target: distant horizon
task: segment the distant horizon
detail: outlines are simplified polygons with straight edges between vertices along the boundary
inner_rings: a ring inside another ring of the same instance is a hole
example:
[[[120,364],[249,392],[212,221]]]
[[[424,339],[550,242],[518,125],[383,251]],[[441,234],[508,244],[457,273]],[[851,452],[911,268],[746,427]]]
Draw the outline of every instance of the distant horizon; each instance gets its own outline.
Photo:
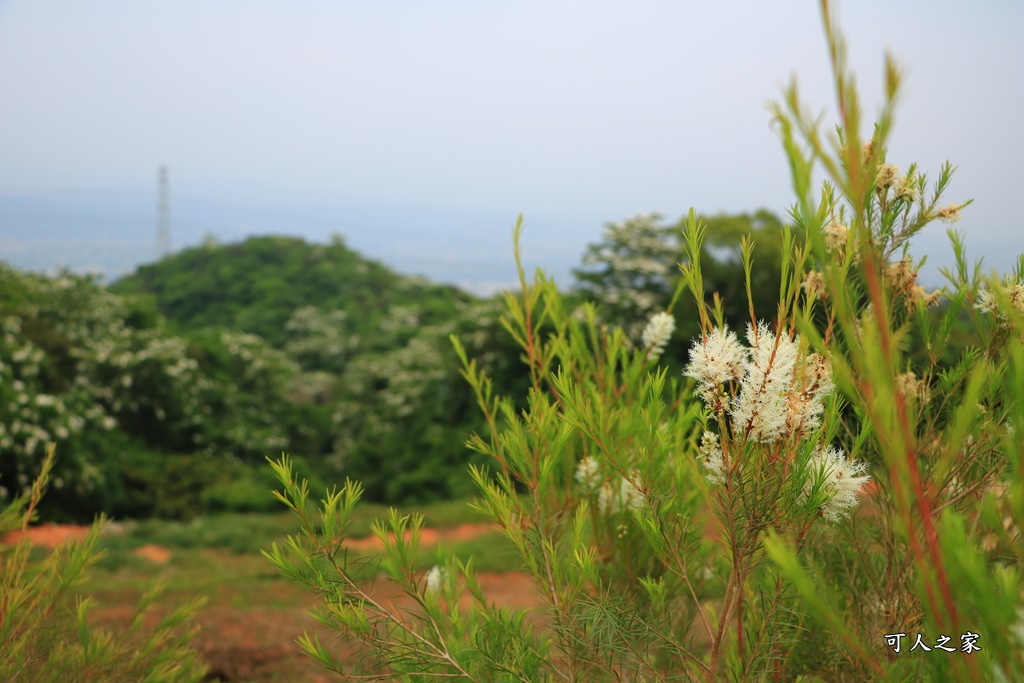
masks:
[[[822,21],[816,3],[788,0],[771,3],[685,3],[657,0],[627,6],[610,0],[500,3],[337,2],[310,0],[301,7],[264,0],[158,0],[142,5],[125,0],[5,1],[0,9],[0,258],[37,267],[101,268],[115,276],[156,255],[157,168],[168,166],[175,246],[196,244],[207,231],[229,241],[250,234],[283,231],[316,239],[337,228],[355,248],[400,270],[486,292],[515,279],[509,234],[519,212],[525,216],[524,254],[531,270],[540,265],[565,282],[588,244],[600,239],[603,225],[657,210],[673,221],[693,206],[703,213],[739,213],[763,207],[782,217],[793,200],[787,161],[767,106],[795,76],[804,102],[829,131],[836,120],[835,97]],[[866,135],[882,101],[884,55],[890,50],[905,75],[886,160],[904,170],[912,163],[934,178],[947,158],[959,168],[943,201],[974,201],[959,224],[973,253],[1006,272],[1024,246],[1017,223],[1024,95],[1024,3],[1007,0],[972,5],[941,0],[860,0],[834,6],[859,86]],[[937,285],[939,266],[953,264],[943,224],[918,237],[913,251],[931,255],[921,277]]]
[[[436,283],[453,285],[481,298],[518,286],[511,237],[516,214],[504,221],[507,228],[504,240],[499,240],[495,231],[456,243],[443,234],[442,225],[488,221],[497,225],[499,217],[424,209],[420,207],[393,207],[389,213],[379,206],[317,207],[304,211],[298,206],[249,207],[184,197],[172,205],[172,253],[200,246],[210,236],[220,244],[238,243],[251,237],[277,235],[300,238],[310,243],[327,243],[334,232],[342,236],[348,247],[407,276],[422,276]],[[132,196],[115,201],[118,211],[111,220],[110,195],[93,194],[90,201],[65,197],[44,199],[0,194],[0,235],[6,236],[0,259],[22,270],[52,274],[67,266],[72,272],[98,274],[105,283],[111,283],[157,261],[156,210],[153,197]],[[581,266],[586,246],[600,240],[606,222],[620,222],[629,216],[603,221],[589,240],[576,243],[544,239],[553,226],[533,223],[524,215],[523,256],[529,278],[539,266],[564,289],[576,284],[571,271]],[[913,256],[930,256],[921,274],[921,282],[930,289],[945,284],[938,267],[954,265],[944,223],[934,223],[911,241]],[[1017,254],[972,238],[970,231],[964,231],[969,261],[983,257],[985,275],[991,267],[1004,274],[1013,269]],[[27,237],[15,227],[19,208],[29,207],[40,224],[47,224],[43,204],[54,210],[47,231],[34,230]],[[739,214],[767,210],[785,221],[785,214],[766,206],[733,212],[697,212],[702,215]],[[77,209],[85,213],[76,221],[65,213]],[[668,226],[684,216],[663,215]],[[436,241],[422,236],[442,232]],[[91,217],[83,207],[93,209]],[[104,233],[102,237],[83,236]]]

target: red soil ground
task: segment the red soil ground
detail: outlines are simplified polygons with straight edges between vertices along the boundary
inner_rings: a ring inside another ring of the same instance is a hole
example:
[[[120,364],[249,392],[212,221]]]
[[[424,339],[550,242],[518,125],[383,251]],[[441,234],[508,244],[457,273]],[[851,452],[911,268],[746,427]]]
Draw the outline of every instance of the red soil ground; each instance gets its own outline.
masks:
[[[219,593],[198,614],[195,620],[201,629],[193,644],[211,668],[210,681],[266,683],[277,681],[300,683],[320,683],[340,679],[324,672],[320,666],[301,652],[294,640],[305,632],[318,633],[322,643],[343,660],[355,654],[353,648],[315,622],[308,613],[315,603],[315,596],[301,586],[276,579],[266,582],[267,602],[282,607],[252,606],[229,585],[222,586]],[[531,578],[523,572],[478,573],[477,578],[488,600],[499,606],[540,607],[542,598]],[[89,527],[49,524],[31,528],[25,533],[13,532],[0,539],[5,544],[16,542],[25,534],[33,544],[53,548],[68,539],[85,535]],[[126,625],[138,596],[126,593],[123,597],[106,595],[101,602],[104,606],[92,610],[90,622],[113,630]],[[464,524],[452,529],[422,529],[420,545],[428,546],[441,541],[467,540],[495,530],[491,524]],[[390,582],[365,582],[364,589],[383,604],[401,609],[409,600]],[[157,564],[167,563],[173,551],[157,545],[146,545],[136,550],[136,554]],[[376,537],[346,540],[346,545],[354,550],[379,549],[382,544]],[[464,607],[469,601],[469,596],[465,596]]]
[[[324,644],[343,661],[354,654],[354,649],[318,625],[308,614],[316,598],[302,586],[276,579],[265,583],[270,603],[281,607],[252,606],[230,586],[222,586],[220,594],[199,612],[195,620],[202,629],[193,644],[211,668],[211,681],[265,683],[280,681],[299,683],[321,683],[339,679],[326,673],[312,660],[301,653],[295,639],[304,632],[317,633]],[[527,573],[509,572],[504,574],[480,573],[476,575],[486,597],[496,605],[538,609],[544,603],[539,590]],[[496,530],[492,524],[465,524],[445,529],[424,528],[421,533],[421,547],[442,542],[468,540]],[[89,527],[48,524],[30,528],[25,533],[33,544],[53,548],[69,538],[85,536]],[[125,595],[121,601],[103,600],[109,606],[93,610],[91,622],[115,628],[127,621],[138,596]],[[408,600],[389,582],[382,580],[363,584],[369,593],[382,603],[401,609]],[[159,545],[146,545],[136,550],[136,554],[158,565],[167,563],[173,552]],[[383,544],[375,537],[347,540],[345,545],[354,550],[378,550]],[[862,514],[870,514],[877,488],[873,480],[862,491]],[[707,535],[717,538],[718,530],[714,515],[708,515]],[[14,543],[23,536],[22,532],[13,532],[0,539],[0,544]],[[464,596],[464,607],[470,596]]]
[[[84,537],[89,531],[89,526],[48,524],[43,524],[28,529],[24,533],[20,530],[9,532],[0,539],[0,544],[7,545],[15,543],[26,535],[33,545],[54,548],[70,538]]]
[[[500,531],[500,527],[494,524],[484,523],[466,523],[456,527],[443,529],[425,528],[421,530],[420,539],[420,545],[425,546],[433,545],[439,542],[466,541],[493,531]],[[383,548],[383,543],[375,536],[357,539],[351,538],[345,540],[345,546],[354,550],[379,550]],[[405,537],[407,541],[411,536],[411,532],[406,531]]]

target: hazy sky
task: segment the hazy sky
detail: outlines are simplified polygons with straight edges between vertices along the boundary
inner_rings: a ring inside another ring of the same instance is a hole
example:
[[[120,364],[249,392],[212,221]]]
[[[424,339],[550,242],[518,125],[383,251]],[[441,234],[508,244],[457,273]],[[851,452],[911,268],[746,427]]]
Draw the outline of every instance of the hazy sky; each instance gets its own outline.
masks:
[[[607,221],[659,210],[674,220],[693,204],[700,212],[771,210],[783,213],[792,200],[787,167],[765,107],[794,72],[812,109],[833,111],[821,19],[816,2],[548,1],[209,2],[0,0],[0,219],[0,258],[16,261],[29,252],[59,257],[68,234],[101,250],[135,243],[133,262],[153,257],[157,167],[169,166],[176,246],[197,242],[204,231],[229,239],[272,229],[320,238],[337,229],[368,254],[407,269],[485,289],[510,279],[509,232],[517,213],[525,213],[527,260],[564,276]],[[1018,215],[1024,143],[1020,122],[1024,104],[1024,4],[1016,0],[977,2],[856,0],[837,7],[869,113],[877,111],[884,51],[889,48],[906,67],[907,79],[890,151],[890,161],[937,172],[945,158],[960,166],[948,199],[976,199],[960,223],[972,252],[1003,269],[1024,246]],[[66,212],[47,218],[32,200],[104,202],[108,230]],[[918,251],[943,262],[944,226],[923,235]]]

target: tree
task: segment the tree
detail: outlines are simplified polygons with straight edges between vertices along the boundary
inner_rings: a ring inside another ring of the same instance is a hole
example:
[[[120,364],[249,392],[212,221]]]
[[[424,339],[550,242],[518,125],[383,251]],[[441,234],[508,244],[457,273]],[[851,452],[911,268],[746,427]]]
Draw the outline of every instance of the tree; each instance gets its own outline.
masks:
[[[630,218],[621,223],[608,223],[600,242],[588,245],[581,268],[574,271],[578,282],[575,293],[597,304],[606,322],[621,327],[631,341],[638,342],[641,333],[653,313],[668,310],[680,279],[679,265],[687,261],[681,238],[685,218],[670,226],[663,225],[661,214],[651,213]],[[700,256],[709,305],[716,294],[721,299],[725,322],[741,328],[750,318],[741,251],[744,239],[757,244],[751,275],[751,302],[758,316],[774,317],[781,278],[781,257],[783,222],[771,212],[761,209],[753,213],[723,214],[698,218],[706,227],[706,249]],[[685,299],[677,302],[673,312],[676,322],[676,344],[669,347],[668,356],[682,359],[685,345],[700,332],[696,302]]]
[[[582,267],[573,271],[578,283],[576,292],[588,299],[602,303],[603,315],[626,331],[630,339],[637,341],[648,319],[655,313],[666,308],[673,293],[673,263],[677,260],[680,250],[677,231],[662,224],[663,218],[658,212],[629,217],[621,224],[612,222],[606,223],[601,242],[588,246],[582,260]]]

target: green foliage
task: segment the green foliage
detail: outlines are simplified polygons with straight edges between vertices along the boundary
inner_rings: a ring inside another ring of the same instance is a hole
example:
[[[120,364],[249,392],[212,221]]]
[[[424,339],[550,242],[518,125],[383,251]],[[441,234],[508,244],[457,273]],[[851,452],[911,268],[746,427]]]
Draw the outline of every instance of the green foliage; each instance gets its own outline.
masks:
[[[350,480],[315,504],[286,456],[272,466],[284,489],[276,495],[301,520],[302,532],[264,554],[280,572],[321,595],[319,623],[362,645],[361,660],[344,664],[316,637],[299,639],[303,650],[336,674],[386,680],[830,680],[1024,680],[1024,480],[1024,268],[1001,281],[970,270],[960,236],[951,233],[958,263],[947,290],[929,293],[917,283],[918,262],[909,257],[909,240],[933,220],[954,220],[968,203],[940,205],[953,171],[947,163],[930,189],[926,174],[912,166],[904,174],[884,162],[900,72],[887,60],[885,103],[869,144],[861,140],[858,99],[828,2],[822,5],[841,119],[834,136],[824,137],[791,86],[773,111],[797,191],[791,227],[767,226],[779,251],[777,281],[755,274],[753,241],[741,239],[735,263],[715,251],[711,233],[691,209],[679,242],[684,254],[675,296],[644,276],[665,274],[643,259],[663,248],[655,216],[610,229],[611,247],[592,249],[590,264],[607,263],[590,282],[595,291],[633,292],[610,301],[622,315],[651,315],[637,344],[642,318],[602,325],[592,304],[569,313],[556,287],[540,272],[529,286],[520,264],[521,291],[507,294],[503,321],[530,373],[525,406],[505,397],[453,334],[454,343],[486,427],[467,442],[495,468],[470,467],[481,497],[475,506],[498,523],[544,597],[543,630],[529,628],[525,612],[489,606],[468,563],[442,558],[431,572],[422,573],[413,559],[424,520],[393,511],[373,529],[384,544],[386,578],[408,598],[401,608],[381,604],[352,578],[360,560],[344,552],[342,541],[362,488]],[[658,365],[659,348],[672,331],[655,297],[676,301],[681,287],[691,292],[699,329],[684,374],[694,381],[683,386]],[[706,243],[742,284],[747,310],[709,292],[717,277],[703,257]],[[975,328],[960,352],[941,352],[966,317]],[[812,192],[813,170],[820,164],[827,179],[820,193]],[[918,636],[925,647],[952,645],[949,652],[911,652]],[[928,311],[944,295],[950,303],[935,313]],[[743,321],[746,344],[730,329]]]
[[[25,490],[37,473],[47,443],[60,441],[66,454],[54,472],[53,491],[42,504],[41,514],[53,518],[88,520],[97,512],[120,515],[193,514],[200,509],[202,488],[220,478],[217,469],[230,469],[232,461],[262,458],[266,452],[300,446],[330,449],[331,418],[318,406],[291,403],[288,393],[300,375],[297,363],[256,336],[220,329],[201,330],[186,336],[171,335],[148,302],[113,295],[91,279],[64,273],[52,278],[0,268],[0,501]]]
[[[687,263],[691,256],[680,236],[687,220],[683,219],[673,226],[665,225],[659,213],[632,217],[620,224],[608,223],[601,241],[588,246],[581,268],[574,271],[578,281],[577,294],[598,306],[600,318],[624,329],[628,340],[639,343],[641,333],[650,318],[657,312],[672,308],[677,328],[676,343],[670,345],[667,355],[678,360],[685,358],[684,341],[701,334],[696,303],[690,299],[673,300],[673,293],[678,290],[681,272],[671,264]],[[783,225],[780,219],[769,211],[760,210],[750,214],[722,214],[698,217],[705,228],[705,249],[698,253],[709,305],[721,305],[725,323],[740,328],[750,317],[750,305],[763,312],[775,307],[782,277],[782,249]],[[757,252],[751,271],[751,288],[748,296],[741,254],[744,243],[757,244]]]
[[[245,242],[220,246],[207,245],[181,251],[157,263],[146,266],[111,286],[115,294],[151,294],[161,312],[174,324],[187,331],[208,327],[224,327],[260,336],[279,349],[307,338],[320,339],[332,335],[339,322],[347,326],[347,335],[356,338],[360,347],[375,348],[381,322],[393,306],[414,306],[423,325],[448,318],[457,301],[468,302],[470,297],[449,286],[431,285],[424,280],[400,276],[383,265],[364,258],[346,246],[342,238],[336,235],[329,244],[309,244],[298,238],[274,236],[248,238]],[[344,349],[326,351],[334,361]],[[319,310],[324,318],[320,322],[311,307]],[[321,358],[318,369],[329,369]],[[349,340],[340,339],[343,347]]]
[[[146,618],[161,591],[157,587],[141,599],[127,628],[116,633],[92,627],[88,621],[91,599],[72,600],[76,588],[85,581],[98,556],[95,548],[106,523],[100,518],[83,540],[69,540],[41,560],[33,560],[27,538],[0,548],[0,584],[3,596],[0,620],[0,678],[5,681],[45,682],[52,681],[202,681],[206,668],[199,663],[197,653],[187,646],[195,631],[187,626],[189,619],[202,603],[192,601],[159,617],[155,625],[149,626]],[[52,446],[27,494],[7,503],[0,514],[0,536],[18,528],[24,530],[33,517],[49,479],[55,455]]]
[[[360,355],[352,361],[343,376],[345,390],[335,412],[336,435],[335,452],[346,475],[361,480],[369,499],[394,503],[414,503],[469,495],[473,484],[466,472],[467,456],[463,443],[481,423],[471,393],[457,372],[456,360],[450,349],[449,335],[462,337],[506,383],[522,382],[523,370],[509,362],[507,351],[496,341],[502,334],[498,320],[500,305],[495,299],[463,306],[457,315],[445,323],[420,327],[405,343],[396,342],[390,350]],[[401,325],[390,327],[399,338],[407,336]]]
[[[348,518],[362,490],[352,483],[325,498],[316,524],[306,485],[295,479],[287,458],[273,465],[285,488],[280,497],[303,521],[304,533],[267,554],[282,573],[332,595],[319,618],[332,628],[343,629],[370,646],[362,672],[381,676],[459,675],[474,680],[550,680],[556,663],[567,657],[573,675],[593,676],[627,666],[634,654],[615,645],[616,635],[655,632],[648,644],[665,662],[692,657],[682,640],[694,610],[672,605],[673,614],[644,615],[651,598],[637,587],[638,578],[704,592],[701,543],[693,519],[701,501],[695,462],[675,456],[692,438],[697,414],[677,401],[666,405],[664,397],[678,394],[680,387],[656,370],[644,351],[628,350],[621,330],[601,330],[591,315],[583,322],[565,313],[555,285],[541,278],[517,297],[507,296],[508,313],[502,322],[521,344],[533,383],[526,410],[518,417],[513,401],[493,396],[492,384],[452,336],[488,426],[490,438],[474,437],[469,445],[502,466],[495,480],[473,467],[473,477],[484,496],[479,508],[497,521],[555,610],[553,644],[525,626],[522,611],[492,609],[479,591],[469,567],[453,560],[426,578],[410,565],[421,520],[393,514],[374,531],[387,545],[383,567],[414,604],[411,621],[397,617],[355,588],[350,576],[359,560],[338,552]],[[592,486],[573,486],[575,462],[590,456],[600,464]],[[469,614],[451,613],[443,606],[457,600],[456,584],[463,582],[473,599]],[[304,649],[335,671],[343,670],[321,643],[306,639]],[[624,622],[592,598],[612,593],[631,616]],[[655,524],[650,505],[667,523]],[[551,373],[556,362],[562,367],[557,376]],[[644,540],[657,539],[654,549]]]
[[[480,423],[447,342],[450,333],[462,336],[505,386],[522,386],[524,374],[498,324],[498,302],[476,300],[456,289],[398,275],[379,264],[362,258],[337,238],[327,245],[310,245],[296,238],[266,237],[226,246],[208,245],[176,254],[115,284],[112,291],[146,293],[179,329],[188,334],[190,348],[204,374],[219,383],[233,383],[240,391],[215,393],[203,408],[206,452],[229,453],[243,459],[284,449],[306,453],[322,476],[353,476],[363,480],[369,499],[390,502],[422,502],[467,494],[472,489],[461,444]],[[227,495],[223,486],[203,499],[217,506],[245,491],[243,484]],[[276,355],[253,335],[260,335],[283,353]],[[249,366],[239,367],[237,358],[250,358]],[[237,437],[248,435],[248,448]],[[244,333],[222,331],[226,325]]]
[[[1021,620],[1021,554],[1003,547],[1020,547],[1020,443],[1012,436],[1024,408],[1014,381],[1021,352],[1020,304],[1010,296],[987,308],[978,273],[970,274],[961,242],[954,236],[959,271],[950,277],[949,306],[939,315],[930,315],[926,308],[939,297],[916,285],[917,264],[908,257],[908,240],[934,219],[954,221],[966,203],[939,206],[953,171],[946,163],[929,193],[926,175],[912,165],[903,176],[884,159],[901,74],[890,60],[886,66],[886,103],[869,143],[860,138],[859,103],[845,61],[845,46],[825,5],[825,17],[842,119],[837,135],[826,141],[800,104],[795,84],[775,111],[791,163],[798,200],[791,213],[811,237],[814,261],[821,270],[796,325],[815,339],[815,348],[828,349],[838,383],[853,409],[846,432],[857,435],[857,450],[877,464],[878,484],[874,513],[856,532],[843,533],[843,543],[808,545],[805,562],[816,570],[807,573],[791,544],[773,537],[767,548],[785,576],[795,583],[812,618],[833,632],[817,649],[841,647],[848,652],[852,675],[938,680],[1005,679],[1024,670],[1021,647],[1010,635]],[[990,649],[948,659],[908,658],[878,647],[879,633],[909,633],[911,647],[916,634],[948,633],[959,650],[958,638],[970,630],[988,640]],[[971,300],[994,321],[970,311],[980,345],[967,347],[955,360],[940,351]],[[809,170],[819,162],[829,179],[817,202],[810,192]],[[819,306],[829,323],[824,335],[817,334],[810,315]],[[926,352],[909,362],[907,340],[917,336]],[[842,566],[846,581],[831,578]]]
[[[238,463],[261,462],[266,453],[287,450],[305,452],[317,477],[358,476],[365,481],[370,499],[392,502],[426,501],[464,495],[473,489],[461,444],[480,423],[469,388],[460,379],[447,336],[458,333],[505,387],[523,387],[526,375],[498,322],[498,302],[475,300],[455,289],[400,276],[351,252],[339,239],[322,246],[284,238],[257,238],[238,245],[206,245],[145,268],[106,291],[91,279],[64,273],[55,278],[0,269],[0,453],[1,499],[28,485],[46,443],[59,440],[66,450],[42,513],[49,518],[86,520],[98,511],[114,515],[184,517],[203,511],[265,509],[261,483]],[[169,325],[156,308],[172,316]]]
[[[620,224],[607,222],[602,241],[588,246],[582,260],[582,267],[574,271],[578,292],[591,301],[600,301],[607,317],[623,327],[631,338],[638,338],[647,320],[657,311],[665,309],[673,293],[672,265],[679,255],[678,232],[663,224],[661,214],[653,213],[629,218]]]

